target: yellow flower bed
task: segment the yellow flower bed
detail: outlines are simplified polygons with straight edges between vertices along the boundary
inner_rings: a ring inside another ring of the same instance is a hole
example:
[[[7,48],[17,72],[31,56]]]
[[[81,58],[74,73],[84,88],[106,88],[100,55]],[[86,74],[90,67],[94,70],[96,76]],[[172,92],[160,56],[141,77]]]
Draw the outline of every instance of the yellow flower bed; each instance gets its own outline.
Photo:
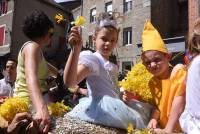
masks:
[[[11,122],[17,113],[26,112],[30,111],[29,110],[28,105],[28,100],[24,98],[16,97],[14,98],[9,98],[5,99],[5,102],[1,105],[0,106],[0,115],[9,122]]]
[[[152,100],[152,95],[150,91],[149,84],[149,82],[153,75],[147,71],[145,66],[141,63],[138,63],[128,72],[124,80],[120,81],[119,84],[122,87],[126,90],[138,96],[139,96],[140,99],[145,102],[151,102]]]

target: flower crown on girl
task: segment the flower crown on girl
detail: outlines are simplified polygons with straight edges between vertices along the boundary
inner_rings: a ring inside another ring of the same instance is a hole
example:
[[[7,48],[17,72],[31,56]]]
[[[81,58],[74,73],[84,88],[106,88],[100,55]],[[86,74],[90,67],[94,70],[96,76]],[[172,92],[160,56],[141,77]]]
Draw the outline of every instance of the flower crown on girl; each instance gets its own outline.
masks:
[[[120,21],[120,19],[123,20],[123,16],[121,16],[119,12],[106,12],[104,13],[100,13],[98,17],[97,18],[97,28],[103,28],[101,27],[111,26],[117,29],[119,29],[118,24]]]

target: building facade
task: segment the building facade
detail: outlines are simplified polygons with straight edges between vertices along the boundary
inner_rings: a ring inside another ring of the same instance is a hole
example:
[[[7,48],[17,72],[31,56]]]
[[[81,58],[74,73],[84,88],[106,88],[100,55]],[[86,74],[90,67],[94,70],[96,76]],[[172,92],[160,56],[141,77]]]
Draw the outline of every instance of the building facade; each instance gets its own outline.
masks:
[[[130,70],[132,66],[140,60],[140,56],[141,52],[140,48],[138,44],[141,44],[141,37],[145,20],[149,19],[160,33],[163,39],[166,39],[166,43],[168,48],[174,55],[179,54],[179,52],[184,53],[185,49],[185,37],[187,37],[188,31],[188,0],[167,0],[169,1],[163,0],[82,0],[82,7],[76,8],[73,12],[75,17],[82,14],[86,19],[85,28],[82,29],[82,34],[84,42],[84,46],[94,49],[96,48],[92,42],[92,36],[94,32],[96,21],[96,16],[101,12],[107,12],[111,11],[115,12],[119,12],[123,19],[119,24],[120,28],[119,38],[118,42],[118,46],[115,50],[113,54],[116,59],[118,67],[119,65],[119,70],[122,72],[126,70]],[[174,43],[168,43],[172,41]]]
[[[21,28],[23,20],[24,20],[25,16],[32,12],[34,10],[41,10],[45,12],[53,22],[55,30],[53,38],[51,44],[52,45],[44,50],[44,54],[48,61],[55,65],[58,69],[64,66],[65,61],[67,53],[66,44],[66,36],[69,19],[69,14],[71,13],[53,1],[47,0],[1,0],[0,2],[1,6],[0,23],[0,62],[3,66],[8,56],[17,59],[18,53],[21,47],[25,42],[29,40],[23,33]],[[66,20],[61,26],[61,24],[57,24],[54,18],[57,13],[58,15],[58,13],[62,14]],[[1,66],[1,71],[3,67]]]
[[[92,42],[92,36],[94,32],[96,21],[96,17],[99,13],[104,12],[114,11],[115,12],[119,12],[121,17],[120,18],[119,22],[120,30],[118,43],[118,47],[114,50],[113,57],[116,57],[117,65],[118,65],[121,72],[126,70],[130,70],[130,69],[137,61],[139,59],[138,56],[140,53],[138,48],[136,44],[140,43],[141,41],[141,35],[143,30],[143,26],[146,19],[151,19],[151,4],[150,0],[83,0],[82,7],[82,12],[81,14],[85,17],[87,21],[86,20],[85,28],[82,29],[83,42],[85,46],[90,48],[95,49],[95,47]],[[77,15],[77,11],[75,8],[76,13]]]

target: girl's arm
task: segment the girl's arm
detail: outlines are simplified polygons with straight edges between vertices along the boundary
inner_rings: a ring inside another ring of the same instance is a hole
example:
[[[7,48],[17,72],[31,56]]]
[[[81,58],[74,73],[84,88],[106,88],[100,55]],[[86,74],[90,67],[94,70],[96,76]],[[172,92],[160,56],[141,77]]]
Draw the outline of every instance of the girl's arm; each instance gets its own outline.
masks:
[[[57,77],[58,73],[58,69],[51,64],[47,62],[48,69],[50,73],[52,76]]]
[[[34,118],[40,127],[40,130],[43,132],[47,132],[49,127],[50,122],[49,121],[49,115],[47,107],[43,99],[39,84],[38,75],[38,69],[39,63],[41,60],[41,51],[39,45],[31,43],[25,46],[22,52],[23,56],[25,60],[25,71],[26,81],[28,88],[28,90],[30,94],[31,100],[36,111],[36,114]]]
[[[184,109],[185,105],[185,93],[182,94],[182,95],[175,97],[172,103],[172,106],[169,117],[167,124],[165,128],[165,132],[169,133],[173,132],[173,130],[176,124],[178,123],[179,119],[180,116]]]
[[[81,81],[88,75],[90,74],[90,72],[89,68],[88,68],[83,65],[78,65],[78,61],[80,52],[82,47],[82,39],[80,34],[79,33],[78,28],[79,27],[75,26],[71,28],[71,32],[70,32],[68,41],[72,48],[66,64],[65,66],[63,80],[64,78],[64,84],[65,84],[70,87],[74,87],[75,86]]]

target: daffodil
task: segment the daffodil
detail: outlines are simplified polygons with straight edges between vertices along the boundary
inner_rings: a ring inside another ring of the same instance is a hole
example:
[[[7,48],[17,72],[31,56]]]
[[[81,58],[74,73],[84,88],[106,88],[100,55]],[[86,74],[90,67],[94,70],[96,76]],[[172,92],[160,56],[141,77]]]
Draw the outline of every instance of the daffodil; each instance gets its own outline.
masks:
[[[48,108],[50,115],[57,116],[63,116],[65,112],[69,111],[71,108],[68,106],[64,105],[64,100],[61,102],[51,103],[48,107]]]
[[[131,124],[133,123],[129,123],[127,129],[127,133],[132,133],[134,129],[133,125]]]
[[[78,16],[74,22],[71,23],[74,24],[77,26],[83,26],[85,23],[86,22],[84,17],[82,16]]]
[[[59,24],[63,22],[64,21],[66,20],[64,19],[63,15],[59,14],[56,14],[54,18],[55,18],[56,22]]]

